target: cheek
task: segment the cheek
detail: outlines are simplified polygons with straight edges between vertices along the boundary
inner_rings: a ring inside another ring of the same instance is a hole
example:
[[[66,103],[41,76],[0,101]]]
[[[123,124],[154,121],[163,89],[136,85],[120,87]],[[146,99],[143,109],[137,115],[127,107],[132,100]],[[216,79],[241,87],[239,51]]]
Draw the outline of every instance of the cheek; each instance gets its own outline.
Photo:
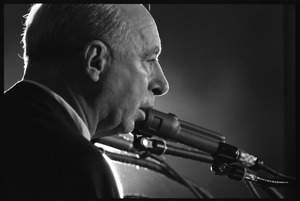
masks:
[[[147,81],[148,80],[137,77],[135,79],[131,79],[128,83],[124,83],[124,100],[128,106],[137,107],[141,106],[140,105],[140,102],[144,99],[147,93]]]
[[[142,74],[135,73],[126,73],[128,72],[121,74],[120,76],[116,76],[112,81],[111,79],[111,93],[112,99],[116,101],[115,106],[118,107],[126,108],[131,107],[138,107],[141,100],[145,97],[147,93],[148,81],[147,77]]]

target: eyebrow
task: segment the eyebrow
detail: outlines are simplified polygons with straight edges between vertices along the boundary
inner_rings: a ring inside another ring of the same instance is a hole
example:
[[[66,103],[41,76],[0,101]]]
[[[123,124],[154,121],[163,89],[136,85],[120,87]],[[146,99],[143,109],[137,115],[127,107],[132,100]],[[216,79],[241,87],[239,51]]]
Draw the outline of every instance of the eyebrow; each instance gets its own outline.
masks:
[[[145,52],[142,56],[142,58],[147,58],[153,55],[154,54],[155,55],[159,55],[161,52],[162,48],[159,46],[154,46],[154,47]]]

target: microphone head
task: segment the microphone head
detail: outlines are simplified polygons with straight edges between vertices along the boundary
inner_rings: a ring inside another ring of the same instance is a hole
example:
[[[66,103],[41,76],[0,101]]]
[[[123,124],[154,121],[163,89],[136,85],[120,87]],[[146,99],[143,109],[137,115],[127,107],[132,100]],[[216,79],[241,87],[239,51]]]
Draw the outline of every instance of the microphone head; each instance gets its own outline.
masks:
[[[179,133],[180,129],[180,124],[176,115],[174,115],[170,113],[169,114],[158,111],[154,109],[147,109],[146,111],[145,109],[146,119],[143,121],[138,121],[135,123],[135,127],[132,133],[136,135],[142,135],[147,137],[156,136],[168,139],[172,139],[172,136],[176,135]]]

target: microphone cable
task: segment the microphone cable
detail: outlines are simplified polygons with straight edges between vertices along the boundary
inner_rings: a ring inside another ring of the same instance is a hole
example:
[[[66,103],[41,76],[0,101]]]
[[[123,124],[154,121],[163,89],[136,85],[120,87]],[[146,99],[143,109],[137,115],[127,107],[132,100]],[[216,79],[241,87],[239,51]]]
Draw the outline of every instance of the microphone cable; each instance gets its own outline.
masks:
[[[190,191],[192,191],[194,195],[198,198],[213,198],[213,196],[206,190],[197,186],[197,185],[187,178],[180,175],[176,170],[166,163],[166,161],[160,157],[147,151],[143,153],[145,154],[140,155],[143,157],[149,157],[156,160],[156,161],[160,162],[169,173],[171,175],[179,182],[183,185],[187,187]]]
[[[129,153],[123,151],[122,154],[120,152],[118,153],[111,152],[104,148],[100,145],[95,143],[94,145],[98,148],[100,152],[104,152],[110,159],[124,163],[136,165],[156,172],[162,174],[176,182],[186,187],[198,198],[213,198],[213,196],[206,190],[197,186],[197,185],[188,179],[183,177],[178,173],[169,165],[163,159],[156,155],[149,153],[151,152],[145,151],[139,152],[133,156],[133,154],[127,154]],[[147,159],[147,158],[151,158],[152,160]],[[92,142],[96,142],[95,140]]]
[[[276,178],[287,181],[288,182],[292,184],[294,184],[296,180],[296,178],[294,177],[288,176],[281,173],[265,165],[261,162],[259,164],[259,162],[251,169],[257,170],[261,170],[271,175],[275,178]]]
[[[262,198],[255,187],[254,186],[252,182],[246,181],[245,180],[243,181],[246,186],[250,192],[251,192],[254,197],[254,198],[261,199]]]
[[[284,199],[284,196],[277,190],[273,187],[271,187],[263,185],[258,186],[265,192],[269,194],[271,198],[276,199]],[[245,180],[243,181],[245,185],[246,185],[248,189],[252,194],[254,197],[255,198],[260,199],[262,198],[254,185],[254,183],[249,181],[245,181]]]

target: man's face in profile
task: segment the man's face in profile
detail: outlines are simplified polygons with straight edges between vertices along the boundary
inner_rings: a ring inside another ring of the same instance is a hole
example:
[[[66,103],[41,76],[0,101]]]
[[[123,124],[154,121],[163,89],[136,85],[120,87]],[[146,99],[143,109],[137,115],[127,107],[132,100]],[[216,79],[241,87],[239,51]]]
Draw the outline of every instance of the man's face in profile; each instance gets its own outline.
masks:
[[[110,126],[107,130],[101,131],[103,135],[123,134],[133,132],[135,121],[140,121],[145,119],[145,114],[140,108],[152,108],[154,105],[154,101],[155,95],[162,95],[168,91],[168,83],[158,62],[158,57],[161,50],[161,43],[156,25],[153,19],[145,9],[139,5],[136,5],[133,10],[126,8],[122,8],[122,11],[127,19],[129,30],[130,30],[126,41],[123,42],[123,49],[126,51],[118,52],[114,52],[111,64],[106,70],[105,79],[106,80],[104,93],[107,100],[107,104],[106,109],[108,110]]]

